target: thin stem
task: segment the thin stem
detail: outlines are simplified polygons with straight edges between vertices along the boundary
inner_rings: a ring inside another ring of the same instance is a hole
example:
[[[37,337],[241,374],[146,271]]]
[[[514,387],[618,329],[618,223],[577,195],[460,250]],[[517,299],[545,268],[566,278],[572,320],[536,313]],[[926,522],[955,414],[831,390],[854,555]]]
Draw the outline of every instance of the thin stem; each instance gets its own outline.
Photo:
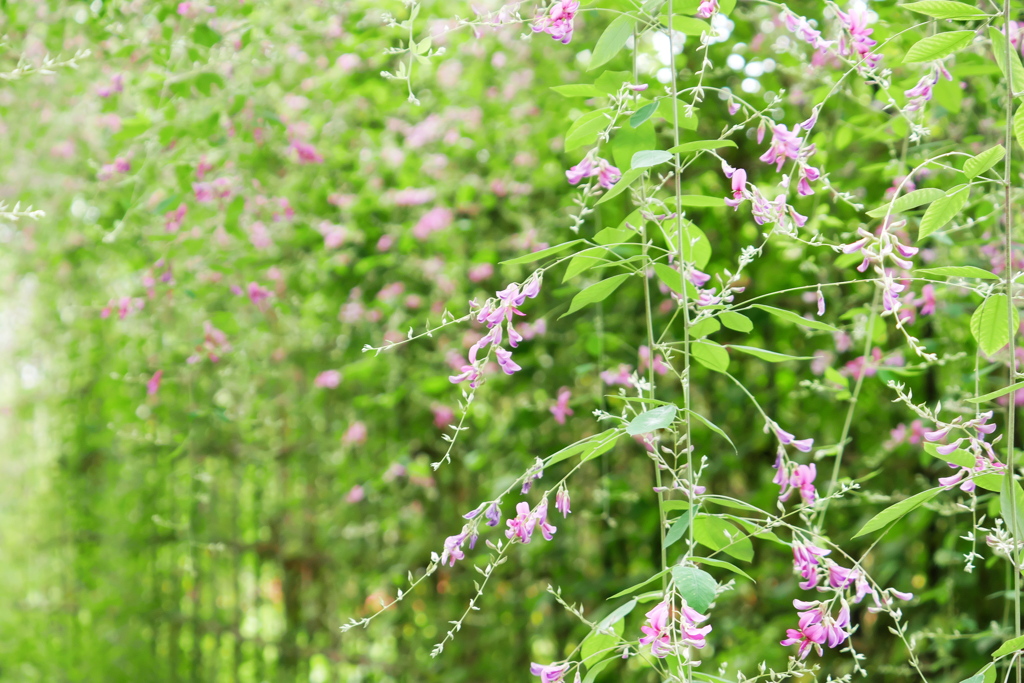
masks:
[[[830,496],[837,485],[842,459],[849,436],[854,414],[856,409],[866,373],[866,364],[872,348],[874,328],[876,320],[881,289],[876,285],[865,334],[865,342],[862,356],[863,362],[851,396],[842,432],[836,447],[835,459],[828,487],[826,491],[826,496]],[[826,498],[816,525],[818,533],[822,532],[826,516],[831,498]]]
[[[1015,307],[1013,302],[1012,217],[1011,193],[1012,189],[1013,114],[1014,86],[1012,75],[1012,47],[1010,39],[1011,19],[1011,0],[1005,0],[1003,8],[1004,30],[1004,71],[1007,83],[1004,141],[1005,152],[1003,178],[1004,196],[1004,268],[1009,336],[1008,350],[1009,354],[1008,384],[1013,385],[1016,380]],[[1009,527],[1014,550],[1011,560],[1014,577],[1014,630],[1016,638],[1021,635],[1021,574],[1019,568],[1020,552],[1017,545],[1019,532],[1017,520],[1015,445],[1016,390],[1011,390],[1008,395],[1006,424],[1007,466],[1011,493],[1007,500]],[[1021,683],[1022,677],[1021,659],[1016,659],[1016,681]]]

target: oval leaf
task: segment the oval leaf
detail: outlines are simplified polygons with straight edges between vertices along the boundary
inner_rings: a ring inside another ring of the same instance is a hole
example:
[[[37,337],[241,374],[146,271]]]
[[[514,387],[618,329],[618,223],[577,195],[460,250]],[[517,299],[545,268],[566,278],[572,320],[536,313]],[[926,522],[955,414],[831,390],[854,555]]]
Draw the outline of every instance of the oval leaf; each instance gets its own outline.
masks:
[[[839,329],[820,321],[802,317],[795,313],[787,310],[759,304],[754,304],[751,306],[765,311],[783,320],[813,329],[834,332]]]
[[[766,361],[775,363],[793,360],[811,360],[813,357],[800,357],[783,354],[772,351],[752,347],[737,345],[729,345],[728,347],[759,358]]]
[[[590,304],[602,301],[614,292],[631,274],[620,274],[594,284],[584,289],[575,296],[572,301],[569,310],[559,318],[565,317],[573,313]]]
[[[952,190],[946,197],[935,200],[922,217],[919,228],[918,241],[922,240],[945,225],[959,213],[968,200],[971,186],[965,185],[957,189]]]
[[[914,272],[916,274],[939,277],[955,277],[972,278],[990,280],[996,280],[1001,278],[995,274],[980,268],[972,266],[946,266],[944,267],[921,269]]]
[[[967,160],[964,165],[963,171],[966,177],[972,180],[981,174],[989,170],[997,163],[1004,158],[1006,151],[1002,145],[998,145]]]
[[[635,18],[627,14],[621,14],[612,21],[599,38],[595,46],[587,70],[592,70],[603,65],[613,58],[625,45],[628,39],[632,36],[635,23]]]
[[[645,150],[636,152],[632,157],[631,164],[631,169],[648,168],[672,160],[673,156],[669,152],[662,150]]]
[[[973,314],[970,323],[971,332],[983,353],[990,356],[1009,343],[1011,326],[1008,319],[1008,304],[1006,294],[997,294],[986,299]],[[1012,328],[1015,332],[1019,326],[1019,314],[1014,306],[1012,310],[1013,320]]]
[[[903,59],[903,63],[910,63],[931,61],[943,58],[965,47],[973,41],[975,35],[975,31],[951,31],[930,36],[923,39],[911,47]]]
[[[717,584],[710,574],[694,567],[674,566],[671,570],[672,577],[677,589],[686,602],[688,606],[700,613],[704,614],[714,599]]]
[[[710,140],[706,141],[698,141],[681,144],[668,150],[669,152],[682,154],[697,151],[711,150],[726,147],[737,148],[736,143],[731,140]]]
[[[901,213],[935,201],[938,199],[946,196],[945,192],[936,188],[924,188],[907,193],[899,197],[894,200],[872,210],[867,212],[868,215],[874,217],[883,217],[889,213]]]
[[[921,492],[889,507],[876,515],[864,525],[854,537],[858,537],[878,530],[900,519],[904,516],[930,500],[944,490],[940,487]]]
[[[627,434],[634,436],[651,432],[665,428],[672,424],[677,412],[677,407],[673,404],[652,409],[638,415],[632,419],[626,429]]]
[[[922,0],[900,6],[905,9],[939,19],[979,19],[987,16],[983,11],[964,3],[951,0]]]
[[[728,369],[729,363],[729,356],[727,350],[722,346],[716,343],[705,340],[699,340],[691,344],[691,354],[699,363],[712,370],[725,373]]]

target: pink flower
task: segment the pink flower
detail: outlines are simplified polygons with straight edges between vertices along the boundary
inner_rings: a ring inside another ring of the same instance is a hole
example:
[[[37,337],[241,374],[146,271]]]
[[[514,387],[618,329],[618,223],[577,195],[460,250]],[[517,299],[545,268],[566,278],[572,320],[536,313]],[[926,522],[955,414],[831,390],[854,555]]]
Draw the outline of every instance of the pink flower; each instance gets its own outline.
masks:
[[[319,153],[314,146],[309,143],[297,139],[293,139],[290,144],[290,148],[294,151],[298,161],[301,164],[318,164],[324,161],[323,157]]]
[[[770,164],[776,164],[777,170],[781,170],[786,159],[799,160],[801,150],[801,142],[795,132],[790,132],[785,124],[779,124],[772,127],[772,139],[769,149],[760,157],[761,161]]]
[[[816,492],[813,482],[816,476],[816,465],[812,463],[808,465],[800,465],[795,468],[790,478],[790,485],[799,490],[803,501],[807,504],[813,504],[816,498]]]
[[[494,266],[490,263],[483,263],[471,267],[468,273],[468,277],[471,282],[478,283],[491,277],[494,272]]]
[[[573,21],[580,5],[579,0],[560,0],[552,5],[546,14],[539,15],[533,20],[532,28],[533,32],[545,32],[555,39],[567,45],[571,40],[573,31]]]
[[[361,421],[356,421],[347,430],[342,439],[342,443],[346,445],[361,444],[365,442],[368,434],[366,425]]]
[[[801,589],[808,590],[815,587],[819,580],[819,570],[821,566],[818,558],[827,556],[831,551],[809,544],[805,544],[795,541],[792,545],[792,551],[794,558],[794,568],[804,581],[799,584]]]
[[[436,404],[430,407],[433,414],[433,422],[436,427],[443,430],[454,422],[454,411],[449,407]]]
[[[365,497],[365,493],[364,488],[360,485],[354,485],[345,498],[346,502],[353,504],[361,502]]]
[[[718,0],[702,0],[696,13],[697,17],[705,19],[710,18],[715,13],[719,11],[719,5]]]
[[[156,371],[148,381],[147,384],[147,395],[152,396],[158,392],[161,382],[163,374],[163,369]]]
[[[563,683],[564,677],[570,666],[570,663],[543,665],[535,663],[531,663],[530,671],[532,675],[540,677],[541,683]]]
[[[839,53],[844,56],[849,56],[855,52],[864,61],[864,65],[871,69],[877,67],[882,56],[872,52],[872,48],[878,43],[871,36],[873,29],[867,27],[868,11],[866,7],[861,5],[856,5],[847,13],[835,9],[837,16],[844,27],[851,35],[848,43],[846,36],[840,37],[839,48]]]
[[[506,521],[508,528],[504,533],[509,540],[516,538],[524,544],[531,541],[533,532],[539,527],[543,536],[547,540],[551,540],[557,528],[547,523],[547,501],[543,500],[536,509],[531,511],[529,504],[525,502],[518,503],[516,508],[517,516]]]
[[[645,635],[638,640],[640,645],[651,645],[651,655],[661,659],[675,652],[681,647],[689,646],[699,649],[705,648],[706,643],[705,636],[712,630],[711,626],[699,627],[708,617],[697,612],[688,606],[683,599],[680,611],[675,612],[669,601],[663,600],[650,611],[646,613],[647,622],[640,628]],[[678,635],[672,632],[678,627]]]
[[[567,180],[572,185],[576,185],[586,178],[597,176],[599,185],[607,190],[613,187],[621,178],[621,171],[603,158],[597,157],[593,159],[588,155],[576,165],[570,168],[566,173]]]
[[[849,607],[844,604],[840,610],[838,618],[833,619],[827,611],[825,606],[818,602],[809,602],[794,600],[794,605],[799,611],[799,629],[787,629],[787,638],[780,643],[784,645],[799,645],[798,654],[801,660],[807,657],[812,647],[821,655],[822,651],[821,645],[827,643],[830,648],[836,648],[850,636],[846,629],[850,626]]]
[[[566,517],[571,512],[570,507],[570,497],[568,491],[563,487],[557,492],[556,497],[555,508]]]
[[[557,423],[565,425],[566,417],[574,414],[573,410],[569,407],[568,403],[572,395],[570,390],[563,386],[559,391],[556,403],[549,408]]]
[[[338,387],[342,378],[341,373],[337,370],[326,370],[317,375],[313,383],[315,387],[333,389]]]
[[[423,215],[412,229],[412,233],[415,238],[421,241],[425,240],[433,233],[447,228],[453,223],[454,215],[450,209],[442,207],[435,207]]]

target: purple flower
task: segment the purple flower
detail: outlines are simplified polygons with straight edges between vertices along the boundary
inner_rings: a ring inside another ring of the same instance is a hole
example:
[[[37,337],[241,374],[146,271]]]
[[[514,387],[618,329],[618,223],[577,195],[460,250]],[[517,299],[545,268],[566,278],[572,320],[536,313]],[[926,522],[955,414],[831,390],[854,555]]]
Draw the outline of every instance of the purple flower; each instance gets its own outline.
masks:
[[[813,482],[816,476],[816,465],[812,463],[808,465],[800,465],[795,468],[790,478],[790,485],[799,490],[801,497],[806,504],[813,504],[816,498],[816,492]]]
[[[543,665],[535,663],[531,663],[530,671],[532,675],[540,677],[541,683],[563,683],[564,677],[570,666],[570,663]]]
[[[710,18],[715,13],[719,11],[719,4],[718,0],[702,0],[696,13],[697,17],[705,19]]]
[[[800,141],[795,132],[790,132],[785,124],[778,124],[772,127],[772,140],[766,153],[760,157],[761,161],[770,164],[776,164],[777,170],[781,169],[787,158],[795,160],[799,160],[801,149]]]
[[[549,408],[557,423],[564,425],[566,422],[566,417],[574,414],[573,410],[569,407],[568,403],[572,395],[570,390],[563,386],[559,391],[556,403]]]
[[[543,537],[547,540],[551,540],[557,528],[547,522],[547,500],[541,502],[536,509],[531,511],[529,504],[521,501],[516,508],[517,516],[506,521],[508,528],[505,532],[507,538],[511,540],[517,537],[521,543],[529,543],[536,528],[540,528]]]
[[[163,374],[163,370],[161,369],[156,371],[148,381],[147,384],[147,395],[153,396],[158,392],[161,382]]]
[[[561,487],[556,495],[555,508],[566,517],[571,512],[570,507],[570,497],[568,491],[563,487]]]
[[[333,389],[338,387],[342,378],[341,373],[337,370],[327,370],[322,372],[315,378],[313,383],[315,387]]]
[[[571,40],[573,31],[573,21],[580,4],[577,0],[560,0],[550,7],[547,13],[535,17],[532,27],[533,32],[545,32],[555,39],[567,45]]]
[[[677,651],[679,647],[689,646],[702,650],[706,644],[706,635],[712,631],[712,626],[699,627],[708,617],[689,607],[683,599],[680,610],[675,611],[669,601],[663,600],[646,614],[647,622],[640,628],[645,635],[639,639],[639,645],[651,645],[651,654],[658,658],[664,658]],[[678,628],[678,634],[673,632]]]

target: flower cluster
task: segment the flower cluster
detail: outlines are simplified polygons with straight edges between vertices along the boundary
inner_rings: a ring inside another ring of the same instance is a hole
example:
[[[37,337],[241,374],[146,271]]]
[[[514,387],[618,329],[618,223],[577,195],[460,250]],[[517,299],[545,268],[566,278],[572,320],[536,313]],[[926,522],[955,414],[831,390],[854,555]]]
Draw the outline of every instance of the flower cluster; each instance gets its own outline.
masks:
[[[534,20],[532,27],[533,32],[543,32],[564,44],[568,44],[571,40],[573,32],[573,21],[580,5],[579,0],[559,0],[550,7],[546,14],[538,15]]]
[[[936,452],[943,456],[949,456],[959,450],[964,450],[974,457],[974,465],[969,467],[949,462],[951,468],[959,468],[956,473],[938,480],[943,487],[951,489],[958,484],[960,489],[966,492],[972,492],[977,488],[973,476],[987,472],[1000,473],[1005,472],[1005,464],[1000,462],[991,444],[985,441],[985,437],[996,431],[996,425],[989,422],[993,415],[993,411],[988,411],[971,420],[964,422],[961,416],[935,430],[925,432],[923,436],[926,441],[934,443],[945,440],[953,429],[962,429],[967,434],[946,444],[936,447]]]
[[[663,600],[646,614],[647,622],[640,628],[645,635],[639,639],[640,646],[651,645],[651,655],[658,658],[664,658],[679,651],[682,647],[704,648],[706,644],[705,636],[713,630],[711,626],[700,626],[708,617],[699,613],[687,605],[685,599],[681,599],[680,610],[675,610],[670,600]],[[691,665],[701,663],[691,661]]]
[[[798,163],[798,193],[802,196],[807,196],[814,193],[809,183],[817,180],[821,177],[819,169],[807,163],[808,159],[815,154],[816,148],[814,144],[803,145],[795,129],[791,132],[785,124],[778,124],[772,127],[772,139],[768,150],[759,159],[768,164],[775,164],[777,170],[781,170],[787,158]],[[816,123],[817,115],[815,114],[799,125],[806,130],[811,130]]]
[[[535,530],[539,528],[545,540],[552,540],[554,534],[558,528],[548,523],[547,518],[548,505],[546,498],[535,509],[531,509],[528,503],[524,502],[518,503],[516,508],[517,516],[506,521],[508,528],[504,533],[509,540],[517,539],[522,543],[529,543]]]
[[[467,364],[460,366],[458,375],[449,376],[449,380],[453,383],[469,382],[470,387],[475,389],[479,384],[482,374],[481,366],[484,360],[478,358],[479,352],[492,344],[499,364],[505,373],[511,375],[522,368],[512,358],[511,352],[502,347],[503,333],[507,330],[509,345],[515,349],[524,337],[514,329],[512,322],[513,317],[526,315],[518,308],[529,298],[535,298],[539,293],[543,277],[537,272],[522,285],[515,283],[496,293],[496,299],[489,299],[479,310],[476,317],[477,322],[484,324],[491,330],[470,347]]]
[[[722,165],[724,174],[732,181],[732,197],[725,199],[726,204],[736,209],[744,200],[750,200],[752,204],[751,213],[757,225],[776,224],[780,229],[789,230],[791,226],[802,227],[806,224],[807,217],[800,214],[791,206],[787,203],[785,194],[779,194],[774,201],[767,200],[756,187],[747,183],[747,173],[742,169],[733,168],[724,161]]]
[[[714,14],[719,11],[719,4],[718,0],[701,0],[701,2],[696,13],[696,16],[703,19],[708,19]]]
[[[871,36],[873,29],[867,27],[869,12],[863,5],[854,5],[849,12],[844,12],[835,8],[836,13],[845,32],[841,36],[839,42],[839,53],[843,56],[850,56],[856,53],[862,61],[857,67],[862,66],[872,70],[876,68],[881,61],[882,55],[871,51],[878,43]]]
[[[798,629],[787,629],[787,638],[780,643],[785,646],[799,645],[798,654],[800,659],[806,658],[812,647],[821,655],[822,651],[821,645],[827,644],[829,648],[835,648],[849,637],[850,613],[848,605],[843,604],[836,619],[832,617],[826,605],[818,601],[809,602],[794,599],[793,604],[797,608],[799,616]]]
[[[566,173],[567,180],[572,185],[576,185],[586,178],[597,176],[599,185],[603,188],[610,189],[621,177],[620,169],[610,164],[606,159],[589,154],[576,165],[570,168]]]
[[[951,82],[953,77],[941,62],[934,62],[928,74],[922,77],[915,86],[903,92],[909,100],[904,107],[904,112],[912,112],[922,110],[927,102],[932,99],[934,86],[938,83],[940,76]]]

